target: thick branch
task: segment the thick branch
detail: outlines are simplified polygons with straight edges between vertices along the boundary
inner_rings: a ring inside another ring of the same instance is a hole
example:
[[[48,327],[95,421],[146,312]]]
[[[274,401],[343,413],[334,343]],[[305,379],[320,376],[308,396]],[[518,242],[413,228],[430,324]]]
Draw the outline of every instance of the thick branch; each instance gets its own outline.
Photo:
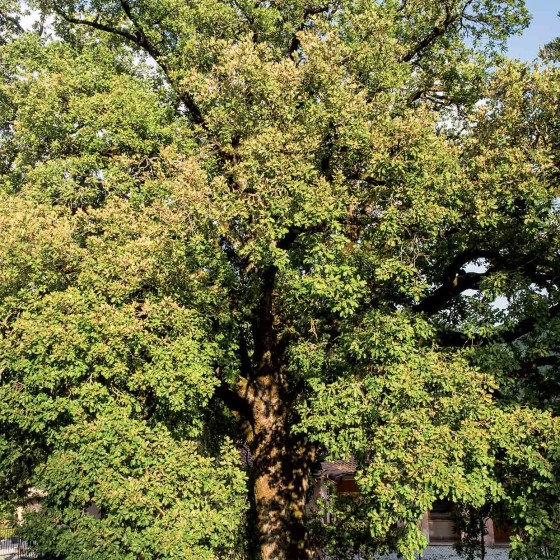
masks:
[[[533,331],[539,322],[538,318],[530,316],[520,322],[513,328],[511,330],[500,333],[497,335],[505,342],[512,342],[528,334]],[[547,319],[551,319],[557,317],[560,313],[560,304],[557,304],[549,309],[548,315]]]
[[[443,348],[459,348],[471,345],[481,345],[482,342],[488,342],[488,339],[481,340],[479,336],[471,337],[460,331],[448,330],[443,330],[438,333],[437,340],[438,345]]]
[[[442,310],[459,295],[469,289],[477,289],[480,285],[481,281],[492,273],[502,269],[510,269],[511,267],[497,251],[478,249],[467,249],[456,255],[442,273],[443,284],[413,308],[416,311],[432,315]],[[487,259],[492,261],[492,268],[483,273],[466,272],[463,267],[469,263],[482,259]]]
[[[215,390],[215,394],[224,404],[230,411],[237,413],[242,421],[248,422],[250,426],[254,426],[254,420],[253,411],[247,398],[230,388],[226,382],[222,382]]]
[[[445,274],[448,276],[456,273],[468,263],[483,259],[487,259],[492,261],[493,265],[496,265],[505,260],[498,251],[494,250],[480,249],[474,249],[470,248],[463,251],[456,255],[446,269]]]
[[[83,19],[72,16],[64,11],[59,7],[55,7],[56,13],[66,21],[75,25],[83,25],[101,31],[113,34],[124,38],[143,50],[153,58],[162,69],[170,84],[174,85],[169,66],[165,62],[163,54],[148,38],[143,28],[138,20],[135,16],[127,0],[121,0],[120,3],[125,14],[134,27],[135,31],[120,29],[100,22],[96,19],[92,20]],[[180,92],[175,87],[175,91],[191,115],[194,122],[206,129],[204,118],[201,111],[190,93]]]
[[[470,289],[477,289],[484,278],[488,277],[488,273],[469,273],[462,270],[455,277],[441,286],[416,306],[414,310],[418,312],[423,312],[429,315],[432,315],[445,308],[448,303],[464,292]]]
[[[254,328],[255,354],[257,366],[260,370],[264,364],[270,362],[274,348],[274,334],[273,295],[277,273],[277,269],[273,264],[264,269],[261,277],[262,281],[258,306],[257,319]]]
[[[478,346],[483,346],[495,343],[511,343],[531,333],[536,328],[540,321],[538,317],[529,316],[510,329],[496,332],[489,336],[483,336],[479,335],[469,336],[459,331],[446,330],[441,332],[438,337],[438,344],[443,347],[460,347],[470,344]],[[560,315],[560,304],[556,304],[549,309],[546,319],[550,320]]]
[[[25,31],[19,22],[17,18],[11,16],[7,13],[2,10],[0,10],[0,17],[2,18],[18,31],[20,33],[24,33]]]
[[[241,368],[243,375],[250,378],[253,370],[251,360],[248,349],[247,342],[245,338],[241,332],[239,338],[239,357]]]
[[[560,356],[556,354],[548,354],[550,355],[535,357],[521,364],[520,371],[525,372],[530,372],[542,367],[557,367],[560,362]]]
[[[430,32],[421,40],[407,53],[399,59],[402,62],[409,62],[418,57],[421,53],[435,42],[439,38],[444,35],[449,28],[461,18],[461,14],[454,14],[448,6],[446,6],[446,12],[445,19],[440,23],[434,26]]]
[[[408,0],[402,0],[401,4],[397,10],[397,12],[402,12],[406,10],[408,4]]]
[[[288,51],[290,55],[295,54],[301,45],[298,34],[304,30],[309,17],[325,12],[329,9],[329,4],[325,5],[326,6],[315,8],[307,8],[304,12],[302,17],[302,21],[293,36]]]
[[[169,68],[164,59],[163,55],[159,50],[148,38],[142,26],[139,21],[135,16],[128,0],[119,0],[124,12],[133,25],[136,30],[137,44],[147,52],[160,66],[171,84],[173,83]],[[205,127],[205,122],[201,111],[194,99],[189,93],[176,91],[194,120],[195,123]]]
[[[539,394],[539,402],[547,401],[551,399],[556,399],[560,393],[560,384],[557,378],[556,371],[560,363],[560,356],[557,354],[549,354],[545,356],[530,358],[520,363],[518,369],[512,373],[523,380],[524,383],[529,383],[531,388]],[[548,368],[554,371],[552,374],[548,371],[541,368]]]
[[[325,222],[321,224],[316,224],[315,226],[303,227],[299,227],[295,226],[291,227],[288,231],[282,238],[278,240],[277,245],[278,249],[286,250],[292,247],[302,235],[307,234],[321,233],[327,230],[328,226]]]
[[[155,60],[161,59],[162,53],[152,44],[148,40],[146,35],[142,27],[137,19],[134,15],[129,3],[125,0],[120,0],[121,7],[129,20],[133,25],[136,31],[135,35],[137,44],[147,51]]]
[[[74,17],[69,15],[59,8],[55,7],[56,13],[69,23],[77,25],[81,25],[120,36],[132,42],[137,45],[139,45],[137,37],[128,31],[120,29],[101,23],[96,20],[88,20]]]

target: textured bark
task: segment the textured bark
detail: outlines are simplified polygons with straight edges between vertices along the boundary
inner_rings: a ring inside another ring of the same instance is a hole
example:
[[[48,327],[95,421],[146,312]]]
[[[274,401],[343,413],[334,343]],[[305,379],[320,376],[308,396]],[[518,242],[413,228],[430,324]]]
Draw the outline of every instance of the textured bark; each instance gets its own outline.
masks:
[[[307,560],[310,556],[305,519],[305,509],[311,459],[309,452],[302,443],[289,436],[281,420],[279,425],[271,425],[257,436],[257,446],[255,460],[255,473],[254,492],[262,560]]]
[[[286,377],[285,356],[275,328],[277,319],[274,315],[276,268],[270,267],[263,271],[261,289],[256,320],[253,326],[255,366],[246,385],[237,387],[251,407],[250,424],[244,423],[245,431],[253,458],[254,474],[254,494],[257,526],[262,560],[308,560],[310,556],[305,518],[306,500],[313,454],[302,438],[290,433],[290,427],[294,420],[288,388],[290,384]]]

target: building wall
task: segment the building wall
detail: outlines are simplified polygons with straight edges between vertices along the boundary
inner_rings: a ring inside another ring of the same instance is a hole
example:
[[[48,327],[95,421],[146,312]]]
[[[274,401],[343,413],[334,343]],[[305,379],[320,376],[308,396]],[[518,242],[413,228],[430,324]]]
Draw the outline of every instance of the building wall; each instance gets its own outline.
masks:
[[[454,526],[452,519],[452,503],[441,500],[434,504],[434,510],[426,512],[421,521],[421,528],[432,546],[440,546],[451,545],[461,540],[461,535],[456,532]],[[510,531],[503,528],[495,527],[491,518],[486,521],[486,534],[484,538],[485,544],[490,547],[508,547],[509,543]],[[337,493],[348,495],[359,495],[359,489],[353,476],[344,476],[335,481]]]

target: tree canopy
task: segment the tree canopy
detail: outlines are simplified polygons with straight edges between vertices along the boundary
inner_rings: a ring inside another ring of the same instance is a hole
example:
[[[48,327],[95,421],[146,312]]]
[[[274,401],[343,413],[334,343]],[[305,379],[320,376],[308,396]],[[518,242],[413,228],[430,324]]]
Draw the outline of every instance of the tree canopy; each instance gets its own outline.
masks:
[[[46,558],[100,559],[244,558],[306,560],[325,552],[343,558],[394,550],[409,560],[426,544],[418,521],[436,499],[451,499],[473,515],[491,515],[513,526],[512,555],[520,559],[556,557],[560,551],[560,369],[560,224],[559,217],[560,73],[556,42],[531,65],[503,58],[504,41],[529,23],[523,0],[79,0],[0,1],[0,491],[5,500],[21,501],[32,486],[44,492],[41,511],[29,513],[22,530]],[[323,459],[355,459],[360,497],[307,506],[316,466]],[[37,22],[27,31],[21,24],[26,9]],[[320,522],[324,509],[336,514],[330,526]]]

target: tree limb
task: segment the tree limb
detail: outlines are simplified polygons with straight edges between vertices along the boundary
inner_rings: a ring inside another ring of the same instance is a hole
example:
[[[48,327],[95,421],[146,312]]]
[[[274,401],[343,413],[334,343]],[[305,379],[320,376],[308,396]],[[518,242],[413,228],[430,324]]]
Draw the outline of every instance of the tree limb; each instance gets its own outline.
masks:
[[[434,291],[412,309],[417,312],[421,312],[432,315],[445,308],[452,300],[465,291],[471,289],[477,289],[483,279],[487,277],[496,270],[497,263],[502,261],[501,255],[496,251],[476,249],[467,249],[456,255],[445,269],[442,275],[443,279],[443,284]],[[482,273],[467,272],[462,268],[470,262],[483,259],[492,259],[494,265],[493,269]]]
[[[402,12],[406,10],[408,4],[408,0],[402,0],[401,4],[397,10],[397,12]]]
[[[321,223],[314,226],[306,227],[299,227],[295,226],[291,227],[288,231],[276,244],[279,249],[286,250],[290,249],[294,244],[300,237],[301,235],[306,234],[320,233],[327,230],[329,224],[325,223]]]
[[[137,37],[128,31],[116,28],[102,23],[97,20],[88,20],[74,17],[64,11],[56,5],[54,5],[55,12],[67,22],[76,25],[83,25],[101,31],[106,32],[120,36],[128,40],[137,45],[139,45]]]
[[[0,18],[4,19],[7,23],[13,27],[18,33],[25,33],[25,29],[21,25],[17,19],[0,9]],[[7,40],[2,37],[0,37],[2,44],[6,44]]]
[[[143,28],[135,16],[127,0],[120,0],[121,6],[125,14],[134,27],[135,31],[121,29],[99,22],[97,19],[91,20],[74,17],[67,13],[58,6],[54,6],[55,12],[67,22],[76,25],[83,25],[101,31],[113,34],[124,38],[143,50],[153,58],[162,69],[170,84],[174,85],[169,66],[165,62],[163,54],[148,38]],[[191,115],[194,122],[206,129],[206,125],[201,111],[194,99],[189,93],[181,92],[174,86],[175,91]]]
[[[446,13],[445,18],[440,24],[436,24],[426,36],[421,40],[407,53],[400,58],[400,62],[410,62],[417,57],[426,49],[430,46],[440,37],[444,35],[449,28],[461,18],[461,14],[454,14],[448,5],[445,8]]]
[[[274,346],[274,324],[273,301],[273,294],[278,270],[276,266],[270,265],[263,270],[261,276],[262,284],[260,288],[260,294],[256,321],[253,328],[255,355],[257,368],[260,368],[264,357],[268,356],[269,361],[272,357]]]
[[[2,10],[0,10],[0,17],[2,18],[11,25],[20,33],[24,33],[25,31],[24,29],[16,18],[10,15]]]
[[[437,289],[413,308],[417,312],[422,312],[428,315],[433,315],[444,308],[451,301],[464,292],[470,289],[477,289],[484,278],[488,277],[489,273],[474,273],[461,270],[458,274]]]
[[[473,336],[469,336],[459,331],[447,330],[441,331],[438,336],[438,344],[442,347],[460,347],[468,345],[483,346],[495,343],[511,343],[531,333],[539,323],[539,319],[533,316],[529,316],[519,322],[509,330],[498,331],[489,336],[482,336],[477,334]],[[549,309],[547,317],[548,320],[555,318],[560,315],[560,304],[556,304]]]
[[[164,60],[163,54],[149,39],[138,19],[135,16],[128,0],[120,0],[121,6],[125,14],[136,30],[137,44],[147,52],[160,66],[164,72],[170,84],[174,84],[171,75],[170,68]],[[206,128],[206,124],[202,112],[196,103],[194,97],[190,94],[186,92],[179,92],[176,87],[175,90],[185,105],[192,117],[195,123]]]
[[[442,273],[442,285],[435,290],[412,309],[419,312],[424,312],[431,315],[443,309],[456,297],[468,289],[478,289],[481,280],[497,272],[517,272],[523,275],[532,282],[543,287],[549,288],[551,283],[560,284],[560,275],[557,269],[542,271],[538,268],[536,251],[516,258],[511,256],[507,257],[496,250],[480,249],[467,249],[456,255]],[[467,263],[486,258],[492,266],[485,273],[467,273],[463,268]]]
[[[248,422],[250,426],[254,426],[254,418],[253,411],[248,400],[230,387],[225,381],[222,381],[220,385],[216,388],[215,393],[216,397],[218,397],[229,410],[238,414],[243,421]]]
[[[292,37],[288,51],[290,56],[297,52],[301,45],[300,41],[297,34],[304,30],[306,25],[307,19],[313,15],[317,15],[321,13],[326,12],[330,7],[329,3],[326,5],[321,7],[315,8],[309,8],[305,9],[303,14],[301,23]]]

